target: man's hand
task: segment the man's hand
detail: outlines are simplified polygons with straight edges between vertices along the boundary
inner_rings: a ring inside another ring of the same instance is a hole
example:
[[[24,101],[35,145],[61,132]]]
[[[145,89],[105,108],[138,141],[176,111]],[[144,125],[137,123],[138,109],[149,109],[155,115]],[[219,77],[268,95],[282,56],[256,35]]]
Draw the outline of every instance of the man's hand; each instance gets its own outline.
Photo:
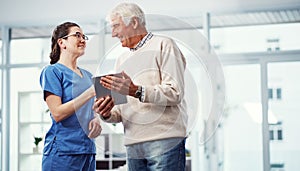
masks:
[[[124,95],[136,96],[135,95],[135,93],[138,88],[138,86],[134,85],[134,84],[129,76],[123,71],[122,73],[122,77],[110,75],[104,76],[106,77],[101,77],[100,82],[103,86],[104,87],[110,90],[112,90]]]

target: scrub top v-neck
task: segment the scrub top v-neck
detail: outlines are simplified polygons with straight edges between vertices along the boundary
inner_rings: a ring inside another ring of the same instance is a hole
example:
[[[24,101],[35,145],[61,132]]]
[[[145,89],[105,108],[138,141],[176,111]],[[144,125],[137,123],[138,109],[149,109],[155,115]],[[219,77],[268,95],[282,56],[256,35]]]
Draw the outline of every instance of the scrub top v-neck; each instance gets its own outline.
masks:
[[[94,140],[87,137],[89,132],[88,128],[88,124],[90,120],[94,118],[94,113],[92,107],[94,99],[92,98],[74,113],[74,114],[60,122],[56,122],[53,118],[51,113],[52,124],[51,128],[47,133],[45,139],[44,155],[50,152],[55,145],[55,149],[60,153],[67,154],[95,154],[96,150]],[[68,68],[62,64],[57,63],[55,64],[46,66],[42,71],[40,78],[40,83],[44,93],[45,98],[45,92],[49,92],[60,97],[61,97],[63,104],[75,98],[81,94],[92,85],[92,74],[86,70],[79,68],[81,72],[82,77]]]

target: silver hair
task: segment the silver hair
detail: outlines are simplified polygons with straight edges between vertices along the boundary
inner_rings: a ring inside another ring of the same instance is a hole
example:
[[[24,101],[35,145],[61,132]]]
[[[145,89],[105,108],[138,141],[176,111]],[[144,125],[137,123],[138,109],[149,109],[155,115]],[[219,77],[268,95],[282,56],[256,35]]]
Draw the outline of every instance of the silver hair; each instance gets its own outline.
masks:
[[[126,3],[121,3],[117,5],[117,6],[113,8],[107,16],[106,19],[110,22],[113,17],[116,17],[120,16],[125,24],[126,25],[128,26],[133,17],[137,17],[138,18],[140,23],[145,26],[145,17],[144,13],[140,7],[136,4],[132,3],[128,3],[124,2]]]

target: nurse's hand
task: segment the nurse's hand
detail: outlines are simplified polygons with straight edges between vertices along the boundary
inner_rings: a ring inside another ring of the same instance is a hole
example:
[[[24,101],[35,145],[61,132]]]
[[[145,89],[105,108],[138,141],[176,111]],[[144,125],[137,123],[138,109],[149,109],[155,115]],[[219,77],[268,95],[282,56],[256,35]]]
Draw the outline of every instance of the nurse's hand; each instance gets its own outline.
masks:
[[[104,118],[106,118],[110,116],[111,109],[114,107],[114,103],[112,98],[110,96],[106,96],[104,99],[104,97],[97,99],[96,98],[93,106],[94,111],[100,115]]]
[[[89,132],[90,130],[88,137],[91,138],[95,138],[99,136],[101,134],[102,128],[100,124],[100,119],[98,115],[95,115],[94,119],[92,119],[89,123]]]

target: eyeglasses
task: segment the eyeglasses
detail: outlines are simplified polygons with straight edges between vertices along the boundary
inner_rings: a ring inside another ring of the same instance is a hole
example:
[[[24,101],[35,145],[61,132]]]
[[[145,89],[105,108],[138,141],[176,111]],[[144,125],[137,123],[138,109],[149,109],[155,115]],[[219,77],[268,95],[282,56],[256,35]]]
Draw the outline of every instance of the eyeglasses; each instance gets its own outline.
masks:
[[[80,40],[82,37],[84,40],[88,40],[88,37],[86,35],[79,33],[81,32],[76,32],[76,33],[64,36],[64,37],[61,38],[64,39],[65,39],[71,36],[73,36]]]

